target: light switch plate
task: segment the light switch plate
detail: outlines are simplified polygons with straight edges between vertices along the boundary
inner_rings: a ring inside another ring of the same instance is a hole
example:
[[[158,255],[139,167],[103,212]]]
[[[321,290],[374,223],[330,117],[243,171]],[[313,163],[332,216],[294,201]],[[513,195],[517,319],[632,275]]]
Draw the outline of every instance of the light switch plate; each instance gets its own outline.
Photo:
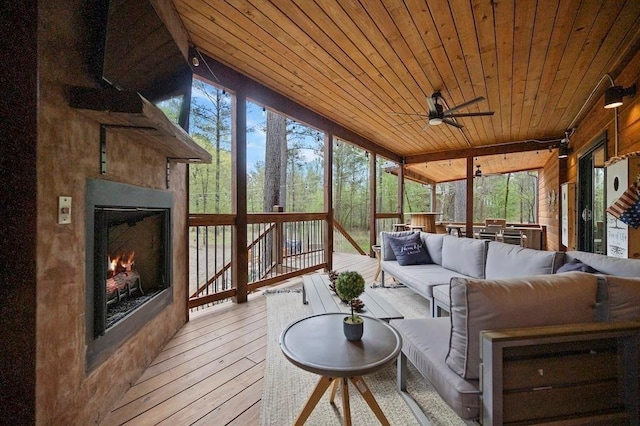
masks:
[[[59,200],[58,207],[58,224],[71,224],[71,212],[72,198],[67,196],[60,196],[58,202]]]

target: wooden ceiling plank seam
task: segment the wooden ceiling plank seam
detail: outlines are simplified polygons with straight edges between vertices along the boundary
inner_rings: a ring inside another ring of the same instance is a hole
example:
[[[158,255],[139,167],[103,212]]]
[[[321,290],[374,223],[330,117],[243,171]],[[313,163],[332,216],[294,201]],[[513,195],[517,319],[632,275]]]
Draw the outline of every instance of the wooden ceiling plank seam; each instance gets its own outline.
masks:
[[[495,25],[493,17],[493,6],[492,2],[482,2],[478,0],[473,0],[473,12],[474,16],[476,33],[481,59],[483,75],[486,87],[488,104],[495,113],[493,117],[490,117],[491,127],[491,132],[494,136],[491,144],[505,141],[504,136],[496,130],[501,128],[501,120],[503,119],[500,106],[499,92],[497,71],[497,55],[495,42],[496,38],[495,33]]]
[[[376,77],[378,78],[378,83],[380,83],[380,77],[377,77],[380,73],[379,69],[375,68],[375,64],[371,63],[371,67],[368,71],[363,69],[364,75],[368,76],[371,82],[375,84]],[[389,89],[393,89],[392,85],[386,79],[382,83],[387,85],[388,89],[377,86],[381,88],[380,93],[388,93]],[[369,59],[363,53],[360,61],[355,61],[354,63],[358,62],[363,63],[370,63]],[[343,39],[351,43],[351,41],[344,33]],[[343,50],[341,53],[343,57],[351,58],[346,54]],[[401,120],[396,120],[391,126],[395,124],[400,124]],[[337,30],[340,30],[340,26],[336,23],[334,23]],[[411,140],[406,140],[407,144],[411,145]],[[314,12],[314,17],[316,17],[320,14]],[[354,44],[353,53],[357,51]],[[361,94],[366,91],[364,89],[360,91]],[[327,39],[331,40],[331,38],[327,34]],[[309,15],[309,12],[304,11],[305,14]],[[310,6],[308,3],[304,3],[305,5]],[[308,19],[313,19],[310,15]],[[375,89],[372,93],[376,93]],[[398,103],[397,99],[395,102]]]
[[[442,87],[433,87],[434,91],[439,90],[444,95],[443,99],[446,103],[448,98],[450,107],[472,99],[465,99],[461,89],[460,82],[455,72],[445,45],[445,40],[452,39],[457,40],[457,35],[447,6],[446,13],[438,10],[434,12],[433,7],[448,5],[444,3],[433,3],[428,6],[424,14],[414,8],[407,9],[416,29],[425,28],[419,32],[421,41],[434,64],[440,64],[437,71],[442,83]],[[463,122],[473,140],[477,139],[476,135],[475,120],[470,119]],[[450,144],[447,146],[452,149],[467,145],[462,131],[457,129],[454,133],[458,133],[457,146]],[[459,43],[450,43],[452,50],[459,47]],[[437,25],[433,15],[439,16],[441,24]],[[478,109],[475,105],[465,110],[470,112]],[[450,19],[446,22],[452,25],[444,24],[446,14]],[[462,53],[458,50],[457,54],[461,57]],[[444,29],[448,34],[441,34]]]
[[[373,57],[379,56],[384,62],[386,67],[391,71],[399,66],[392,64],[396,64],[400,61],[397,53],[388,43],[386,39],[369,25],[363,25],[354,20],[353,23],[358,30],[353,32],[364,37],[357,44],[365,56],[368,56],[366,52],[362,51],[366,47],[370,48],[369,55]],[[394,80],[389,80],[389,84],[394,87],[400,95],[404,97],[412,112],[421,110],[417,105],[417,100],[409,94],[411,93],[396,70],[388,75]],[[355,3],[346,4],[352,9],[345,10],[345,14],[352,17],[362,15],[358,13]],[[408,143],[407,147],[412,146],[416,149],[421,149],[417,144],[422,138],[420,133],[412,135],[412,142]],[[339,6],[346,6],[344,3]],[[372,45],[377,39],[377,43]],[[393,57],[390,61],[389,56]]]
[[[320,93],[331,93],[325,89],[329,87],[326,83],[333,83],[330,78],[325,74],[332,74],[331,67],[326,66],[322,69],[317,69],[313,76],[309,76],[308,81],[325,81],[324,88],[317,88]],[[296,46],[298,42],[292,38],[288,38],[289,43],[283,43],[280,37],[286,37],[282,31],[275,35],[263,28],[264,33],[271,37],[284,48],[288,49],[292,46]],[[336,101],[346,102],[350,105],[356,105],[360,102],[368,102],[369,97],[353,96],[351,98],[342,100],[336,98]],[[299,52],[292,52],[289,56],[287,51],[279,50],[282,58],[291,56],[295,56],[306,62],[304,58],[300,56]],[[370,102],[368,105],[364,105],[360,110],[368,111],[373,114],[376,110]],[[290,67],[285,65],[280,65],[285,69],[295,69],[299,68],[299,64],[289,61]],[[371,116],[367,119],[377,123],[379,123],[384,120],[384,117],[376,116]],[[272,30],[277,27],[277,23],[273,21],[269,21],[274,25],[264,24],[262,25]],[[252,15],[255,20],[262,12],[255,9],[251,11]],[[329,60],[323,60],[317,61],[316,64],[323,64]],[[316,69],[313,64],[309,63],[309,69]],[[338,68],[338,62],[334,68]],[[249,6],[246,2],[245,7]],[[238,12],[242,14],[239,10]],[[308,80],[303,78],[303,80]]]
[[[594,82],[598,82],[603,77],[605,73],[611,73],[613,67],[611,64],[615,59],[616,53],[624,49],[624,41],[629,33],[617,29],[619,28],[636,28],[640,27],[640,3],[627,1],[624,8],[620,9],[616,17],[611,20],[606,36],[600,34],[594,35],[594,42],[597,41],[601,44],[587,65],[584,60],[578,64],[587,70],[583,75],[579,82],[572,87],[572,91],[567,92],[571,95],[565,94],[566,88],[561,97],[571,97],[572,103],[567,107],[565,115],[559,119],[561,123],[571,123],[579,110],[586,100],[587,96],[578,98],[578,93],[590,93],[594,88]],[[631,10],[626,9],[627,5],[631,5]],[[605,86],[599,89],[604,93]],[[566,115],[570,112],[571,116]]]
[[[455,142],[462,143],[460,135],[450,134],[445,126],[436,126],[428,125],[428,108],[427,99],[435,91],[436,83],[432,82],[434,73],[437,81],[443,79],[437,72],[431,52],[421,41],[420,31],[414,21],[411,13],[403,5],[392,8],[391,18],[399,32],[408,43],[413,59],[410,64],[411,72],[417,89],[413,91],[416,102],[420,103],[423,116],[423,124],[420,134],[422,140],[432,145],[435,149],[445,149]],[[424,143],[420,147],[421,151],[425,147]],[[431,73],[431,79],[425,69]],[[400,25],[405,21],[407,25]],[[420,61],[419,57],[425,59]],[[390,2],[394,4],[400,3]]]
[[[560,5],[556,2],[556,8],[548,7],[537,8],[533,29],[532,41],[527,68],[527,79],[525,84],[525,88],[521,118],[520,131],[518,139],[523,139],[529,136],[530,123],[542,80],[542,75],[544,70],[545,58],[550,48],[551,40],[550,33],[556,19]],[[537,132],[535,136],[540,137],[541,133]]]
[[[576,11],[571,9],[575,5],[576,1],[569,0],[562,2],[556,16],[556,20],[551,31],[551,40],[550,47],[545,57],[543,72],[541,76],[541,87],[547,89],[538,92],[529,125],[528,134],[536,131],[544,133],[544,129],[539,129],[541,125],[541,120],[545,119],[549,113],[547,107],[547,103],[554,85],[557,84],[557,71],[570,38],[572,28],[574,28],[580,8]]]
[[[498,77],[498,83],[501,115],[502,133],[507,140],[513,140],[511,133],[512,118],[511,109],[511,102],[513,91],[513,52],[515,28],[514,27],[515,21],[514,17],[515,9],[514,2],[496,2],[493,7],[495,28]]]
[[[419,45],[419,51],[423,54],[425,58],[431,59],[431,64],[435,61],[432,57],[432,53],[436,49],[431,49],[425,45],[418,29],[418,25],[414,19],[415,15],[405,8],[396,7],[392,17],[398,30],[406,40],[415,41],[415,45]],[[455,148],[460,146],[464,146],[464,140],[461,140],[461,136],[452,131],[454,138],[447,138],[444,126],[435,127],[433,126],[427,126],[423,134],[428,137],[434,135],[440,135],[441,140],[444,140],[445,144],[441,143],[433,144],[435,149]],[[428,123],[427,117],[429,112],[426,98],[430,96],[437,89],[424,72],[421,64],[418,60],[416,54],[412,51],[413,56],[415,60],[414,63],[413,73],[425,75],[426,82],[432,90],[432,93],[424,92],[422,83],[415,81],[420,93],[416,97],[416,101],[422,101],[423,107],[423,114],[425,114],[424,125]],[[402,20],[411,21],[411,25],[402,26],[397,23]],[[437,77],[442,81],[446,80],[438,73]],[[419,148],[424,149],[424,144]],[[452,145],[456,141],[458,145]],[[418,98],[424,97],[423,101]]]
[[[554,111],[566,111],[567,103],[562,98],[568,87],[575,91],[575,83],[581,80],[586,70],[576,69],[575,64],[584,61],[592,62],[589,58],[593,58],[595,51],[585,48],[589,42],[589,37],[592,31],[600,10],[602,3],[598,5],[593,2],[585,2],[589,7],[581,7],[576,19],[556,73],[554,84],[552,85],[547,104],[547,109]],[[566,128],[566,124],[558,128],[559,119],[565,114],[556,113],[551,116],[544,119],[546,125],[548,129],[554,129],[561,131]]]
[[[326,104],[326,107],[324,111],[317,111],[322,115],[330,117],[339,123],[339,120],[335,120],[335,118],[331,116],[332,111],[335,111],[331,104]],[[252,66],[250,63],[251,59],[256,60],[258,56],[257,54],[255,55],[249,55],[248,58],[250,60],[245,60],[244,62],[248,67]],[[314,95],[313,96],[309,94],[309,98],[315,97],[319,99],[325,98],[327,96],[321,96],[323,92],[319,90],[318,94]],[[269,87],[279,87],[278,83],[274,84],[272,83]],[[274,71],[271,73],[275,74],[278,72],[284,73],[284,71]],[[262,66],[264,68],[268,68],[268,65],[263,63]],[[293,81],[295,79],[290,76],[289,81]],[[260,70],[261,73],[265,70]],[[372,121],[377,123],[377,120]],[[304,105],[308,107],[310,105]],[[369,137],[368,137],[370,139],[374,139]],[[381,143],[382,147],[384,145]],[[221,38],[223,39],[227,37]],[[369,123],[371,122],[366,122]]]
[[[520,127],[521,121],[520,117],[524,106],[526,85],[531,51],[531,47],[533,43],[533,32],[537,7],[538,5],[537,1],[521,1],[516,3],[517,10],[514,14],[514,29],[513,66],[512,75],[513,75],[511,115],[519,119],[516,120],[512,119],[510,132],[512,140],[520,137]]]
[[[369,87],[358,80],[356,75],[350,72],[350,77],[341,76],[338,80],[342,84],[338,84],[347,92],[349,88],[354,91],[353,98],[362,102],[365,112],[368,108],[371,114],[375,114],[375,112],[380,110],[379,105],[372,102],[374,98],[378,99],[383,102],[383,98],[375,96],[376,91],[371,91],[372,96],[356,96],[366,91]],[[381,114],[374,116],[370,116],[371,120],[381,124],[387,119],[386,115]],[[328,62],[327,59],[318,57],[313,63],[307,61],[311,67],[316,66],[316,63],[324,64]],[[318,43],[310,34],[306,33],[304,29],[300,28],[300,31],[306,34],[310,43]],[[274,25],[278,25],[273,16],[264,15],[270,18]],[[292,45],[298,44],[300,40],[291,40]],[[265,14],[266,5],[259,11]],[[396,123],[387,121],[387,126],[391,126]],[[295,52],[302,58],[303,52]],[[322,28],[315,24],[314,25],[318,26],[318,30],[322,32]],[[288,9],[289,12],[293,12],[292,9]],[[354,60],[354,68],[357,66]],[[336,59],[336,66],[339,64]],[[324,70],[317,70],[322,73]],[[330,83],[336,83],[334,80]],[[350,85],[346,86],[349,81]],[[369,80],[374,84],[373,80]],[[363,73],[367,72],[362,70]],[[330,39],[327,35],[329,41]]]
[[[408,89],[403,82],[403,78],[407,73],[405,68],[390,64],[389,56],[396,57],[395,63],[400,63],[400,59],[384,37],[378,31],[370,21],[367,26],[360,23],[368,15],[367,11],[356,2],[340,3],[334,4],[327,1],[321,1],[322,10],[342,10],[344,14],[336,13],[330,16],[338,29],[349,28],[348,34],[344,36],[353,41],[354,49],[373,64],[375,74],[371,76],[386,79],[386,94],[393,98],[402,111],[408,111],[403,105],[409,106],[408,112],[420,112],[420,105],[413,100]],[[390,72],[388,76],[381,75],[381,70],[387,68]],[[397,108],[393,104],[391,108]],[[397,97],[392,96],[395,93]]]
[[[474,97],[481,97],[488,98],[484,75],[482,71],[482,61],[479,52],[479,47],[476,28],[467,23],[474,18],[470,0],[453,0],[448,2],[450,7],[450,12],[452,16],[458,41],[463,53],[463,58],[470,80],[471,87]],[[492,127],[491,121],[491,117],[479,117],[476,121],[476,130],[478,134],[479,145],[494,143],[495,141],[490,140],[487,129]],[[490,104],[486,103],[490,108]]]

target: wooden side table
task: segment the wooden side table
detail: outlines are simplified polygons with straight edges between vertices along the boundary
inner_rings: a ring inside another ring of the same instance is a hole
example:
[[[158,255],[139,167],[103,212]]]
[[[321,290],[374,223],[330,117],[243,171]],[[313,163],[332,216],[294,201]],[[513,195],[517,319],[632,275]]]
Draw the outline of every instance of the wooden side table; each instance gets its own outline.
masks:
[[[321,376],[294,424],[303,425],[329,386],[333,384],[330,400],[333,404],[339,384],[342,392],[343,425],[351,425],[351,418],[349,400],[349,381],[358,390],[381,424],[390,425],[362,376],[379,370],[396,360],[402,346],[401,336],[393,327],[381,320],[364,316],[364,333],[361,342],[348,342],[344,336],[342,323],[345,313],[326,313],[299,319],[288,325],[280,335],[280,346],[283,353],[288,360],[298,367]]]

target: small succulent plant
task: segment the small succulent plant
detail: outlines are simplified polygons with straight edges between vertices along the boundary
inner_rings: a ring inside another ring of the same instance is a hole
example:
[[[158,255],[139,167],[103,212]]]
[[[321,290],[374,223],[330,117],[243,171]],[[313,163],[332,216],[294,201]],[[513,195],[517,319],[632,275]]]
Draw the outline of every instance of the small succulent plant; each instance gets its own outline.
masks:
[[[335,283],[336,291],[341,300],[347,301],[351,308],[351,318],[352,322],[357,322],[362,319],[354,314],[355,307],[353,301],[359,297],[365,291],[365,282],[362,275],[354,271],[347,271],[339,274],[339,275]]]

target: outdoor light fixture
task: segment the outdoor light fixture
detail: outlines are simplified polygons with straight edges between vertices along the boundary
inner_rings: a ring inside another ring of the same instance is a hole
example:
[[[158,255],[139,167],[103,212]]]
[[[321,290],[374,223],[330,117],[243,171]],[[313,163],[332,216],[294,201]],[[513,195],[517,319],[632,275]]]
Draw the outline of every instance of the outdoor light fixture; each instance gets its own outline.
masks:
[[[623,105],[623,97],[627,96],[632,97],[636,94],[636,84],[627,88],[623,88],[622,86],[613,86],[606,89],[605,94],[605,103],[604,108],[610,109],[612,108],[616,108]]]
[[[558,158],[560,159],[567,158],[569,153],[568,140],[566,139],[562,139],[559,145],[558,150]]]

